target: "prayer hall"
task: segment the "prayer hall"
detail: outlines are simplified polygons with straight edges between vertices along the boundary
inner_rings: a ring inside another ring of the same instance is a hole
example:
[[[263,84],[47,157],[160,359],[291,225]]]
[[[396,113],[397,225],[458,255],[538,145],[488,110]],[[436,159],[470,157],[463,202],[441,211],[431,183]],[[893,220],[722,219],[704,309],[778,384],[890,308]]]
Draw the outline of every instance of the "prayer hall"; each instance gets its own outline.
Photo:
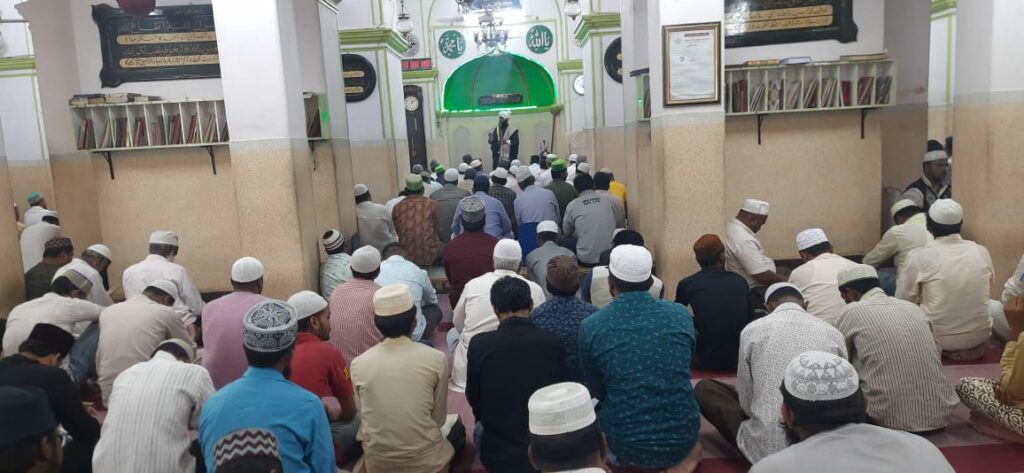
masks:
[[[0,208],[0,373],[0,473],[774,473],[779,472],[1024,473],[1024,133],[1024,1],[997,0],[0,0]]]

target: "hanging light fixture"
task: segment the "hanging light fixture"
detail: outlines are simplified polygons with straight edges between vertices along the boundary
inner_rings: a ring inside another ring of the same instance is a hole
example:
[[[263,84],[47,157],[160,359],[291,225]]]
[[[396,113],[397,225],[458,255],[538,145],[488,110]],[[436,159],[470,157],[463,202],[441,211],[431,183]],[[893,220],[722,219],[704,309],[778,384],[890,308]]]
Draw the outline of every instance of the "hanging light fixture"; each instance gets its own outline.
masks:
[[[490,49],[505,46],[508,38],[508,30],[502,28],[503,20],[500,16],[495,16],[493,10],[488,8],[479,18],[480,31],[474,32],[474,39],[478,47],[486,45]]]
[[[395,29],[404,36],[408,35],[414,30],[414,25],[409,14],[407,12],[405,6],[405,1],[401,0],[401,10],[398,16],[398,21],[396,22]]]
[[[583,10],[581,5],[578,0],[567,0],[563,10],[564,13],[573,20],[582,14]]]

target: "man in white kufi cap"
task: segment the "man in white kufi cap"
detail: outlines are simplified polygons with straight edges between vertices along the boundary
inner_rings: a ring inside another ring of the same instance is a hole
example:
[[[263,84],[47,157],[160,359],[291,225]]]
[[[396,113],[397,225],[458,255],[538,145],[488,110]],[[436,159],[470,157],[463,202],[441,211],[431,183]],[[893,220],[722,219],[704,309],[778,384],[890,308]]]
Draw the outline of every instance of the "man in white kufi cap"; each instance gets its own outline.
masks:
[[[378,277],[382,260],[381,253],[371,246],[365,246],[354,251],[351,260],[352,279],[336,288],[329,299],[332,329],[330,333],[330,342],[342,352],[345,360],[349,363],[356,357],[382,340],[381,334],[374,326],[372,300],[373,296],[380,287],[374,280]]]
[[[453,328],[447,334],[448,346],[453,359],[451,380],[449,388],[457,392],[464,392],[467,373],[467,358],[469,343],[475,335],[497,329],[499,322],[490,300],[490,291],[495,281],[508,275],[526,281],[530,288],[531,298],[535,307],[545,302],[544,290],[538,285],[519,275],[519,271],[522,261],[522,249],[517,241],[510,239],[502,239],[495,245],[493,255],[493,271],[482,275],[469,281],[465,286],[459,300],[453,310]]]
[[[748,324],[740,334],[739,363],[735,386],[709,379],[698,382],[694,389],[702,414],[727,440],[738,448],[751,463],[756,463],[765,457],[780,451],[790,443],[785,431],[778,421],[783,399],[779,387],[783,380],[784,368],[794,357],[806,351],[814,350],[847,357],[846,344],[842,334],[834,327],[807,312],[804,297],[795,285],[783,282],[771,285],[766,291],[764,302],[770,314]]]
[[[498,115],[498,124],[496,128],[489,133],[488,141],[492,154],[493,165],[492,169],[497,168],[500,159],[506,159],[510,161],[517,159],[519,150],[519,137],[518,130],[509,124],[510,112],[506,111],[501,111]]]
[[[995,322],[997,335],[1006,336],[1006,323],[1001,304],[990,300],[990,292],[995,273],[990,255],[986,248],[972,241],[963,239],[960,233],[964,215],[962,205],[951,199],[939,199],[928,209],[927,228],[935,238],[933,242],[911,253],[897,280],[896,297],[918,304],[931,320],[935,337],[945,356],[960,360],[975,360],[985,355]]]
[[[149,254],[144,260],[129,267],[123,272],[123,289],[126,299],[141,294],[149,283],[159,280],[166,280],[176,283],[180,297],[175,303],[174,308],[182,318],[187,328],[193,325],[204,310],[204,303],[198,290],[184,267],[173,262],[179,251],[179,237],[174,231],[155,231],[149,237]]]
[[[725,268],[744,277],[752,289],[752,304],[755,308],[759,306],[763,288],[778,282],[783,282],[787,279],[778,273],[775,263],[765,252],[763,246],[756,235],[767,222],[770,206],[768,202],[755,199],[746,199],[737,215],[727,223],[725,245]]]
[[[894,204],[890,211],[895,224],[887,230],[875,247],[864,256],[862,263],[878,268],[893,257],[897,274],[902,270],[911,251],[929,244],[935,239],[927,229],[927,217],[923,209],[911,200],[903,199]],[[890,295],[895,294],[895,277],[890,273],[883,272],[879,274],[883,289]]]
[[[372,246],[379,251],[388,244],[394,241],[399,241],[391,214],[385,206],[372,201],[371,193],[365,184],[357,184],[354,189],[355,191],[356,213],[358,225],[358,242],[354,241],[351,247],[356,248],[366,245]]]
[[[850,361],[861,374],[861,385],[869,401],[867,409],[875,424],[899,430],[921,433],[937,430],[947,426],[951,412],[959,402],[952,386],[943,374],[941,358],[936,346],[930,325],[924,312],[915,304],[886,295],[880,286],[877,271],[871,266],[858,264],[839,272],[837,276],[838,290],[847,304],[834,324],[846,339],[850,353]]]
[[[95,244],[83,251],[80,258],[75,258],[69,263],[58,270],[58,274],[68,269],[74,269],[89,279],[92,284],[87,300],[101,306],[106,307],[113,306],[113,302],[103,283],[104,279],[103,275],[107,272],[112,260],[111,250],[104,244]]]
[[[939,199],[949,199],[953,196],[951,186],[947,181],[949,170],[949,158],[945,151],[941,150],[925,152],[922,162],[922,177],[911,183],[904,192],[903,198],[911,200],[926,211],[930,209],[931,205]]]
[[[174,303],[180,297],[175,282],[167,280],[158,280],[149,283],[142,293],[104,309],[99,318],[100,335],[96,357],[96,369],[104,403],[108,400],[115,380],[121,372],[136,364],[149,360],[156,347],[166,340],[177,339],[193,341],[181,319],[173,309]]]
[[[546,298],[552,297],[546,285],[547,266],[550,260],[557,256],[570,256],[575,258],[575,254],[570,250],[557,244],[560,231],[559,225],[555,221],[546,220],[538,224],[536,228],[538,247],[528,254],[526,260],[526,265],[528,277],[544,289]]]
[[[251,257],[243,257],[236,261],[231,267],[231,278],[232,292],[213,301],[207,305],[203,313],[202,324],[205,351],[202,364],[209,372],[217,390],[244,374],[247,365],[244,352],[242,348],[242,321],[247,311],[267,299],[262,295],[263,285],[263,267],[260,261]]]
[[[438,205],[435,221],[438,238],[441,242],[446,244],[451,241],[452,234],[451,229],[459,203],[462,199],[471,195],[470,192],[459,187],[459,172],[454,168],[450,168],[445,171],[443,188],[432,193],[430,198],[435,201]]]
[[[336,229],[329,229],[321,236],[321,243],[327,256],[325,260],[321,265],[320,276],[320,294],[325,298],[330,298],[331,294],[335,288],[352,278],[350,263],[349,246],[343,233]]]
[[[856,265],[853,261],[833,253],[833,248],[824,231],[819,228],[812,228],[801,232],[797,235],[796,242],[798,253],[804,263],[795,269],[790,276],[789,282],[797,287],[806,299],[808,312],[833,325],[846,305],[837,288],[837,276],[839,272]]]
[[[953,473],[953,469],[940,451],[933,444],[923,437],[869,424],[866,409],[865,393],[859,388],[858,372],[845,359],[832,353],[809,351],[797,355],[785,366],[781,384],[784,398],[781,419],[794,445],[754,463],[751,473],[807,473],[825,471],[895,471],[911,473]],[[779,415],[777,411],[774,418],[777,424]]]
[[[607,443],[598,423],[589,391],[582,384],[567,382],[551,385],[537,390],[528,400],[530,444],[530,459],[534,467],[543,473],[556,472],[602,473],[606,471],[608,450]]]

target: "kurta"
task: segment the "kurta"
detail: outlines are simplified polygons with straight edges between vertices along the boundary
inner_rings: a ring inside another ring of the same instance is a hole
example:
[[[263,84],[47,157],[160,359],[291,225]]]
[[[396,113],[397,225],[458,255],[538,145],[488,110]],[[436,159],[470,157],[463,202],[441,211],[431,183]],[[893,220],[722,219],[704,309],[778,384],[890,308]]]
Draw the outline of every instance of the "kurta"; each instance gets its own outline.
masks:
[[[97,305],[82,299],[69,298],[51,292],[40,298],[20,304],[11,311],[7,319],[6,328],[3,338],[3,355],[8,356],[16,354],[21,343],[26,340],[37,323],[47,323],[55,325],[70,333],[74,333],[75,324],[91,322],[98,320],[103,307]]]
[[[102,277],[97,270],[83,260],[75,257],[72,262],[59,269],[57,273],[61,273],[67,269],[74,269],[88,279],[93,284],[88,294],[87,300],[101,306],[106,307],[113,305],[113,301],[104,286]]]
[[[726,225],[725,258],[725,269],[736,273],[745,278],[751,288],[760,285],[751,276],[768,271],[776,272],[776,266],[773,260],[765,254],[763,246],[753,231],[736,218],[732,218]]]
[[[396,206],[392,215],[398,236],[406,251],[409,260],[421,266],[429,266],[434,264],[439,257],[442,244],[437,237],[436,220],[436,215],[438,208],[437,202],[420,195],[410,195]]]
[[[472,193],[459,188],[456,184],[446,183],[442,189],[431,194],[430,198],[439,204],[435,219],[438,237],[442,243],[448,243],[451,239],[451,229],[455,213],[462,198],[467,197]]]
[[[336,287],[353,278],[350,266],[350,262],[351,256],[345,253],[336,253],[338,254],[328,255],[321,267],[320,279],[321,289],[320,295],[328,300]]]
[[[893,226],[887,230],[875,247],[864,256],[863,263],[869,265],[878,267],[890,258],[894,258],[895,267],[899,273],[904,266],[908,255],[913,250],[930,244],[935,239],[926,228],[927,219],[926,214],[920,213],[913,216],[902,224]]]
[[[205,351],[202,364],[209,372],[214,385],[218,389],[240,377],[248,367],[243,348],[243,319],[246,312],[260,302],[266,300],[265,296],[245,291],[238,291],[223,296],[207,305],[202,322]]]
[[[42,222],[30,226],[23,231],[20,236],[20,244],[23,267],[23,272],[27,272],[42,260],[46,242],[61,235],[61,227],[48,223]]]
[[[358,225],[358,233],[361,245],[369,245],[381,251],[388,244],[398,239],[391,214],[384,205],[378,204],[371,201],[365,201],[356,205],[356,213]]]
[[[175,283],[180,296],[174,305],[175,310],[183,319],[186,326],[192,324],[203,313],[204,303],[199,292],[183,266],[169,261],[161,255],[150,254],[141,262],[126,268],[123,274],[123,289],[125,297],[129,298],[142,293],[150,283],[160,280],[168,280]]]
[[[331,296],[329,303],[331,314],[331,329],[330,343],[341,351],[345,360],[350,363],[355,358],[381,341],[383,337],[374,324],[374,313],[372,303],[373,294],[381,287],[371,280],[361,279],[353,279],[335,289]]]
[[[427,272],[415,264],[398,255],[393,255],[382,262],[380,266],[380,274],[374,281],[381,287],[393,284],[405,284],[409,289],[416,308],[416,326],[413,331],[411,339],[418,341],[421,339],[426,327],[426,320],[422,311],[423,305],[437,305],[437,295]]]
[[[512,223],[502,203],[496,199],[483,192],[477,192],[473,194],[485,203],[485,223],[484,232],[498,239],[507,238],[514,238]],[[457,208],[453,220],[451,228],[453,235],[458,236],[463,232],[461,214],[461,208]]]
[[[845,308],[846,304],[841,295],[838,288],[838,273],[857,264],[834,253],[823,253],[793,270],[788,281],[799,289],[807,303],[807,311],[827,322],[833,324]]]
[[[457,304],[465,286],[469,281],[486,273],[493,271],[493,250],[499,240],[481,231],[475,232],[463,233],[446,245],[443,253],[442,260],[449,285],[449,298],[450,306],[454,308]]]

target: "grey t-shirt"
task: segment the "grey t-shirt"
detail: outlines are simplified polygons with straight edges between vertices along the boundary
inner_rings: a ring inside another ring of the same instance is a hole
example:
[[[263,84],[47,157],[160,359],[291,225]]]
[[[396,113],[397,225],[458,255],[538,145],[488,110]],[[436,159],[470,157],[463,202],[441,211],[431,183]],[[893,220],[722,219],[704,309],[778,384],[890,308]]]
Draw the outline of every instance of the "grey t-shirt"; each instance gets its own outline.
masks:
[[[551,296],[546,286],[546,280],[547,264],[549,260],[557,256],[574,256],[572,251],[557,244],[549,241],[529,253],[526,262],[529,278],[543,288],[546,297],[550,298]]]
[[[601,253],[611,248],[614,229],[625,227],[625,211],[616,199],[607,195],[599,194],[592,190],[587,190],[582,193],[568,205],[563,221],[563,234],[577,237],[577,247],[576,252],[581,263],[592,265],[598,264]]]

